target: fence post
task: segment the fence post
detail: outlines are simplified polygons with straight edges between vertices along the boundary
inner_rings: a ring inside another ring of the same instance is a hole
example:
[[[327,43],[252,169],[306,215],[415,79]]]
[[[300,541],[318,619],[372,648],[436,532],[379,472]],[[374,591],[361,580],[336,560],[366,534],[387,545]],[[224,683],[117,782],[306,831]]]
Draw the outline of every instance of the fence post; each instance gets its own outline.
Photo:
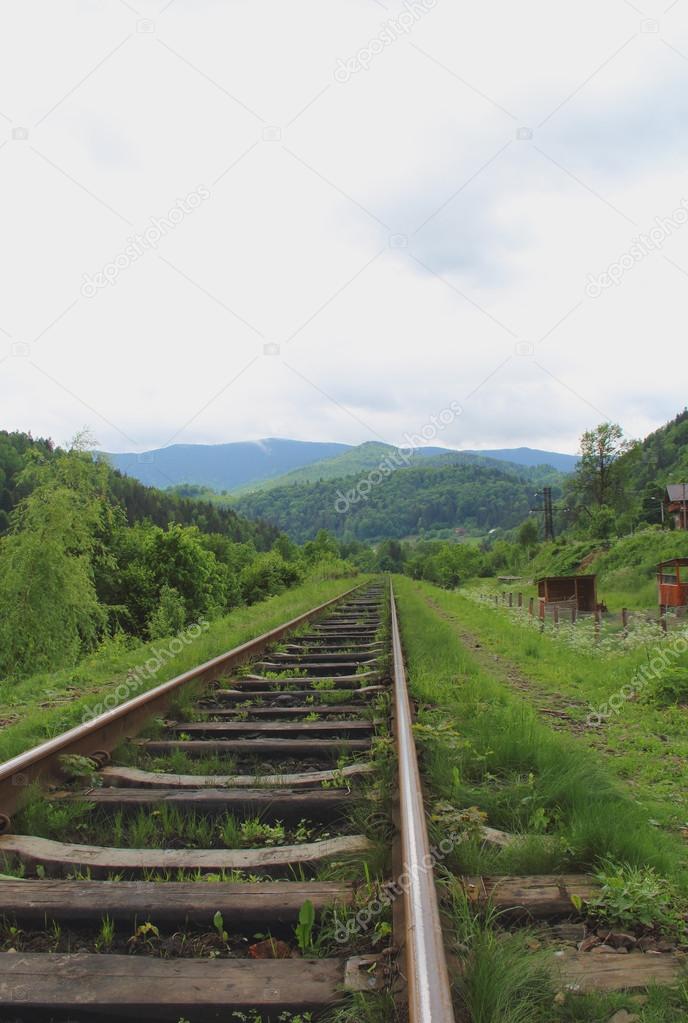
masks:
[[[660,617],[660,624],[663,632],[666,634],[668,630],[668,627],[666,614],[662,614]]]
[[[553,607],[553,622],[555,627],[558,628],[559,624],[559,609],[556,603]]]
[[[595,642],[599,644],[600,638],[601,612],[599,607],[595,607],[595,624],[594,628],[595,638]]]
[[[571,608],[571,624],[575,626],[577,619],[577,609],[574,605]]]
[[[529,606],[528,604],[529,615],[532,617],[534,613],[534,598],[531,596],[529,599]]]
[[[513,592],[509,592],[508,597],[508,603],[510,608],[514,607],[513,606]]]
[[[624,637],[628,637],[628,608],[623,607],[621,611],[623,631]]]
[[[523,595],[521,591],[517,595],[517,605],[520,609],[523,605]]]

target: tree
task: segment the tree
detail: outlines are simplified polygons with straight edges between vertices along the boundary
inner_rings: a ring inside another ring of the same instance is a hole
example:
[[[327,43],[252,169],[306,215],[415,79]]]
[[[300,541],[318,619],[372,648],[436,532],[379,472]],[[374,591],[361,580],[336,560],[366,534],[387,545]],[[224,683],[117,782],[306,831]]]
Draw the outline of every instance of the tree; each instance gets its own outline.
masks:
[[[539,537],[539,529],[538,524],[535,518],[529,518],[523,522],[518,532],[518,542],[526,551],[530,551],[537,544]]]
[[[162,638],[175,635],[183,629],[186,615],[184,602],[179,593],[172,587],[166,584],[161,589],[159,605],[151,616],[148,626],[148,632],[151,639]]]
[[[14,676],[74,664],[82,651],[95,645],[106,624],[106,612],[97,599],[93,573],[93,561],[97,530],[102,524],[103,511],[101,502],[91,486],[93,479],[78,465],[70,486],[63,481],[71,475],[71,466],[60,465],[55,473],[43,472],[41,466],[33,466],[35,478],[40,480],[28,496],[22,499],[12,514],[10,533],[0,539],[0,671]],[[28,472],[20,482],[26,483],[33,472]]]
[[[620,456],[629,450],[633,446],[628,442],[624,441],[622,428],[617,424],[606,422],[583,434],[581,438],[581,456],[573,480],[574,491],[579,501],[588,507],[592,505],[599,507],[606,506],[613,508],[618,507],[621,503],[626,472],[619,464]]]

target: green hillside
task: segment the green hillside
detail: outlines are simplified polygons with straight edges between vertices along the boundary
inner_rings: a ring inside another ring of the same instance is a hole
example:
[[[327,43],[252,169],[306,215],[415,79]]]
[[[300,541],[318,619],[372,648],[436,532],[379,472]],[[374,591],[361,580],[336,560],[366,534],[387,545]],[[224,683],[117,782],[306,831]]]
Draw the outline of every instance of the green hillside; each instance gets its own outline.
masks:
[[[374,542],[385,538],[398,539],[415,534],[462,528],[474,533],[485,533],[494,528],[511,528],[524,519],[535,501],[534,493],[543,481],[553,484],[555,497],[560,491],[561,476],[551,469],[523,469],[457,453],[426,459],[424,463],[388,472],[375,472],[380,460],[376,458],[374,469],[358,475],[293,483],[242,496],[233,506],[249,518],[261,518],[277,526],[299,543],[314,537],[320,529],[327,529],[340,539]]]
[[[688,410],[684,410],[671,421],[650,435],[619,458],[620,471],[624,474],[624,500],[631,503],[639,517],[648,522],[660,522],[659,501],[667,484],[688,482]]]
[[[237,497],[297,484],[336,479],[344,480],[352,476],[365,475],[379,468],[382,472],[432,465],[479,466],[542,481],[550,479],[559,482],[559,473],[550,466],[543,464],[531,468],[506,460],[501,460],[476,453],[457,451],[434,447],[403,449],[377,442],[366,442],[335,457],[325,459],[275,478],[237,488],[232,495]]]

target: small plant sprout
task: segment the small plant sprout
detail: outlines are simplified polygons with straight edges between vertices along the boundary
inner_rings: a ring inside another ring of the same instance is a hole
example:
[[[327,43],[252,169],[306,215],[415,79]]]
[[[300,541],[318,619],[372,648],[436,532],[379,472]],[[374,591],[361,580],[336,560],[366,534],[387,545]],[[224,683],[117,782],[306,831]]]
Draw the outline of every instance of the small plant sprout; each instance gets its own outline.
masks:
[[[61,770],[70,780],[77,779],[85,781],[93,787],[98,781],[98,765],[95,760],[88,757],[76,754],[64,754],[59,757],[59,761]]]
[[[150,942],[151,938],[159,938],[159,930],[152,922],[148,921],[138,926],[135,932],[129,939],[129,943],[135,945],[142,943]]]
[[[385,921],[379,921],[375,926],[374,932],[371,939],[373,945],[376,946],[386,941],[392,935],[392,928],[391,924]]]
[[[115,925],[113,920],[107,915],[102,918],[100,930],[97,938],[95,944],[98,951],[102,949],[109,950],[114,942],[115,932]]]
[[[213,924],[218,935],[222,941],[226,943],[228,940],[228,932],[224,928],[224,922],[223,917],[219,910],[215,912],[213,919]]]
[[[301,907],[299,913],[298,922],[295,928],[295,936],[300,950],[304,955],[313,949],[313,930],[315,922],[315,910],[313,904],[310,900],[306,900]]]

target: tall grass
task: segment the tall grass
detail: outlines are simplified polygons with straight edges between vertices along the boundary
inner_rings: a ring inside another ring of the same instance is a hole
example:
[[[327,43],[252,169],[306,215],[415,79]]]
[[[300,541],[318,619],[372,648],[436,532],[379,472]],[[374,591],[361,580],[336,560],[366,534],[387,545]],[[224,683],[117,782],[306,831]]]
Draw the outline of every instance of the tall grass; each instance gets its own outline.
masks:
[[[452,945],[461,963],[454,985],[457,1018],[463,1023],[606,1023],[617,1009],[637,1011],[641,1023],[672,1023],[684,1017],[688,999],[687,988],[650,990],[647,1005],[640,1008],[626,993],[559,997],[556,1002],[550,952],[536,950],[543,937],[527,930],[507,931],[491,908],[477,908],[467,899],[457,877],[466,875],[527,874],[590,871],[606,856],[618,862],[652,866],[686,891],[685,854],[681,841],[652,827],[645,812],[612,776],[603,760],[573,739],[542,725],[528,705],[481,667],[461,641],[454,621],[442,619],[424,598],[431,589],[397,577],[395,586],[411,692],[419,707],[417,732],[430,799],[442,801],[431,807],[433,838],[442,837],[442,813],[474,806],[487,815],[488,823],[521,836],[507,848],[489,848],[470,833],[444,861],[439,884]]]
[[[166,639],[159,639],[151,643],[109,642],[74,668],[33,676],[19,682],[0,682],[0,717],[17,721],[0,732],[0,761],[9,759],[39,742],[52,737],[81,722],[84,713],[109,695],[121,702],[116,695],[117,686],[126,681],[128,672],[144,665],[154,655],[153,650],[166,648]],[[350,580],[311,581],[252,606],[237,608],[227,615],[212,622],[208,630],[171,658],[151,677],[146,678],[135,693],[143,692],[282,623],[333,597],[355,584]]]
[[[540,866],[549,859],[551,869],[591,870],[603,856],[637,865],[649,865],[685,884],[682,843],[652,826],[644,812],[611,774],[600,757],[569,736],[547,728],[528,705],[480,667],[460,641],[450,623],[438,617],[408,579],[395,581],[412,693],[424,705],[435,706],[420,713],[419,720],[433,726],[428,732],[438,737],[424,743],[425,768],[438,794],[461,805],[479,804],[493,826],[518,833],[539,833],[552,839],[546,846],[523,843],[520,868],[526,873],[533,872],[529,861],[537,848]],[[507,854],[490,855],[491,871],[505,858],[503,873],[518,867],[519,852],[512,850]],[[442,719],[451,721],[462,741],[447,744],[438,725]]]

